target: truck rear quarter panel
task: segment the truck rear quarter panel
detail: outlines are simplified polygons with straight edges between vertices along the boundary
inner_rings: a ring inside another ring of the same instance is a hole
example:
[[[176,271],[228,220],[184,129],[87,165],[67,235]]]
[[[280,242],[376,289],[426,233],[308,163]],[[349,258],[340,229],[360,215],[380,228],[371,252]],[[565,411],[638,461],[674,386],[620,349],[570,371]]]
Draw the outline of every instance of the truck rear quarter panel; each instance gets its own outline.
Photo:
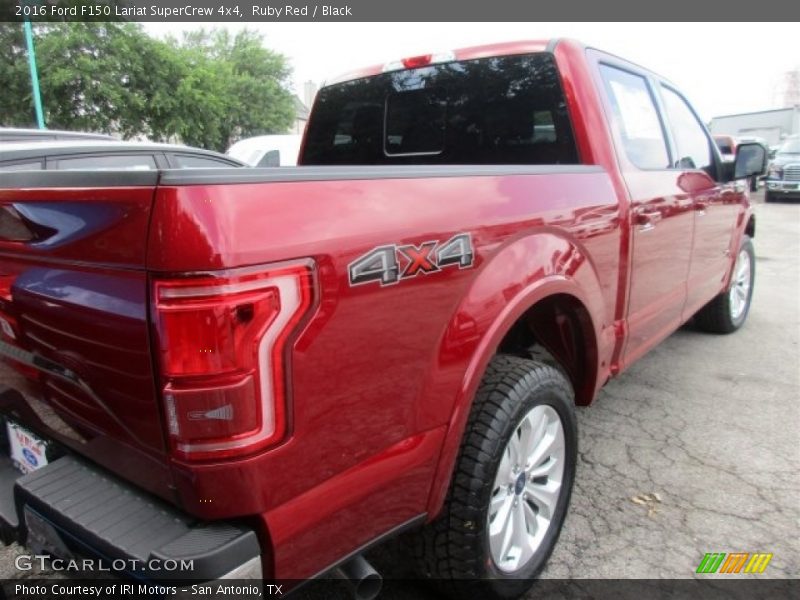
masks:
[[[405,172],[403,177],[369,177],[370,168],[361,168],[361,178],[334,179],[336,168],[301,168],[299,177],[327,174],[325,181],[280,181],[280,171],[272,170],[271,183],[168,185],[158,191],[147,267],[157,274],[243,266],[309,256],[317,262],[319,293],[317,312],[293,344],[289,433],[284,444],[249,459],[228,464],[174,465],[179,494],[189,511],[209,518],[261,514],[273,544],[275,574],[279,577],[307,577],[394,526],[425,513],[445,436],[457,407],[463,413],[501,324],[535,298],[569,290],[585,304],[596,322],[597,339],[607,339],[614,319],[620,234],[617,198],[605,172],[597,167],[567,166],[488,169],[482,176],[448,176],[448,168],[436,168],[437,176]],[[375,247],[447,240],[459,233],[470,233],[475,254],[473,268],[447,268],[384,287],[377,282],[351,287],[347,266]],[[607,361],[612,349],[604,342],[602,351]]]

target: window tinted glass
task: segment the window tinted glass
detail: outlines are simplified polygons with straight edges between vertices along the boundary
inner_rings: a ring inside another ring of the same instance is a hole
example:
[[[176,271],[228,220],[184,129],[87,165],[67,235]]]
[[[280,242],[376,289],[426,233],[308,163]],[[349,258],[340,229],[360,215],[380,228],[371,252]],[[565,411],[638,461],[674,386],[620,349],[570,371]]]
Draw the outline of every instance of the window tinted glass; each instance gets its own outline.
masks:
[[[42,161],[30,161],[28,162],[21,162],[17,163],[5,164],[0,163],[0,171],[9,171],[32,170],[42,170]]]
[[[553,118],[553,113],[548,110],[543,111],[534,111],[533,118],[533,123],[534,127],[532,140],[534,143],[539,142],[556,142],[557,140],[555,129],[555,124]]]
[[[231,163],[211,157],[192,155],[176,154],[172,156],[172,158],[179,168],[211,168],[234,167]]]
[[[315,165],[334,164],[576,164],[578,158],[571,127],[555,64],[551,55],[545,53],[454,62],[415,69],[392,72],[329,86],[319,92],[308,130],[302,163]]]
[[[156,164],[152,155],[135,155],[113,154],[113,155],[61,157],[49,160],[49,168],[60,170],[147,170],[156,169]]]
[[[267,152],[266,152],[256,166],[259,167],[277,167],[281,166],[280,157],[280,150],[272,150]]]
[[[656,108],[644,78],[626,71],[601,64],[600,69],[627,156],[632,163],[641,169],[664,169],[670,167],[666,144]]]
[[[446,100],[441,89],[432,88],[400,92],[388,96],[386,109],[385,148],[387,154],[439,153],[444,150],[445,114]]]
[[[676,147],[675,168],[709,170],[713,162],[709,140],[702,126],[693,113],[684,99],[672,90],[662,86],[663,97],[666,114],[669,121],[672,134]]]

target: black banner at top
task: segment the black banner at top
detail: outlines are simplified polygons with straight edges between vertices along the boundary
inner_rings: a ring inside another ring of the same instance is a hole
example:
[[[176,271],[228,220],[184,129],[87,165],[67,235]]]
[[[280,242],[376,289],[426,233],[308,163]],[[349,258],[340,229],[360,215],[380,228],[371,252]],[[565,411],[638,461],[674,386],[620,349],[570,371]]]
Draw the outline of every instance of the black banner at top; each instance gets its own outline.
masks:
[[[739,0],[528,0],[433,0],[380,1],[376,0],[202,0],[0,0],[0,21],[107,21],[124,20],[148,22],[361,22],[406,22],[410,21],[445,22],[564,21],[731,21],[757,22],[778,19],[782,22],[797,20],[800,15],[800,3],[781,0],[761,0],[756,4]],[[680,43],[680,29],[676,26],[676,43]]]

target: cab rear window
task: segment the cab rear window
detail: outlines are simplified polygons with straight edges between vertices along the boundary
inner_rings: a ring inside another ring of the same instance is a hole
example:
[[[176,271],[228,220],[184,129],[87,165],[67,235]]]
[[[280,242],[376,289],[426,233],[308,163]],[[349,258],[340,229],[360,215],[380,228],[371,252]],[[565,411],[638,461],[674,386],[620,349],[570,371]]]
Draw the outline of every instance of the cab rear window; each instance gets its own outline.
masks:
[[[550,53],[539,53],[454,62],[388,73],[329,86],[320,91],[309,123],[302,165],[445,164],[576,164],[578,157],[572,129],[555,63]]]

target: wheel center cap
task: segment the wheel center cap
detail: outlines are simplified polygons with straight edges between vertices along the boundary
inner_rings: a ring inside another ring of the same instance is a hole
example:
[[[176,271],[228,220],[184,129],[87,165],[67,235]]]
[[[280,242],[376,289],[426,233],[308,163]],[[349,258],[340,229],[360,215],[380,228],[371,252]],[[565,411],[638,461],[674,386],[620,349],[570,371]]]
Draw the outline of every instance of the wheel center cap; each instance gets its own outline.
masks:
[[[515,483],[514,489],[514,493],[517,495],[521,495],[524,489],[526,480],[526,475],[523,471],[518,477]]]

